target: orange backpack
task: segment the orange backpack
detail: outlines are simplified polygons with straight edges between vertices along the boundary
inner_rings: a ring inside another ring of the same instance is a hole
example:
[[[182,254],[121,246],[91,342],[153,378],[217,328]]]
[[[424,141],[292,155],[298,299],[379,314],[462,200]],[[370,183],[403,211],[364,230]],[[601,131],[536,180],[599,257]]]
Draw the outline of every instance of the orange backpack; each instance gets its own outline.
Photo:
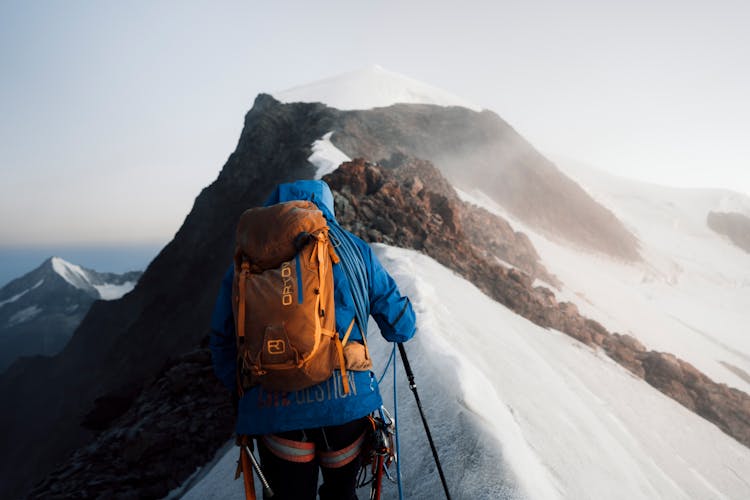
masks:
[[[341,367],[345,394],[349,391],[342,343],[336,330],[332,264],[340,262],[328,238],[328,225],[322,213],[313,202],[305,201],[291,201],[270,206],[248,209],[241,216],[237,230],[233,303],[238,349],[238,385],[243,391],[258,384],[269,390],[297,391],[329,379],[335,368]]]

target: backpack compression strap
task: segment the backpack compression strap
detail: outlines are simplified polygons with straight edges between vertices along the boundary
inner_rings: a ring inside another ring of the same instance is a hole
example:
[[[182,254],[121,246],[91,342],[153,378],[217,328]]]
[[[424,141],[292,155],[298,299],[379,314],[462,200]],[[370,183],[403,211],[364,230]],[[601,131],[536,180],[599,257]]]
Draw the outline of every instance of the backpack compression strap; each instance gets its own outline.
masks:
[[[328,235],[318,234],[317,251],[312,253],[317,256],[321,290],[317,295],[317,302],[320,298],[323,294],[324,278],[324,265],[338,264],[340,260],[326,236]],[[322,334],[333,338],[335,344],[338,356],[342,380],[342,385],[344,394],[348,395],[350,391],[346,368],[346,364],[343,352],[343,344],[339,336],[336,332],[330,332],[321,328],[320,321],[320,317],[316,317],[316,328],[321,334],[316,336],[316,345]],[[353,320],[346,334],[345,339],[348,337],[354,323]]]
[[[334,338],[336,345],[339,361],[342,379],[344,394],[349,394],[349,386],[347,374],[346,369],[346,361],[344,356],[343,347],[346,344],[355,322],[354,318],[353,318],[348,328],[344,337],[343,342],[337,334]]]
[[[245,305],[246,283],[250,270],[249,263],[243,258],[238,286],[238,319],[237,323],[238,327],[237,336],[238,347],[245,343]],[[245,394],[242,386],[242,381],[240,375],[240,371],[238,368],[237,373],[237,388],[240,399]]]

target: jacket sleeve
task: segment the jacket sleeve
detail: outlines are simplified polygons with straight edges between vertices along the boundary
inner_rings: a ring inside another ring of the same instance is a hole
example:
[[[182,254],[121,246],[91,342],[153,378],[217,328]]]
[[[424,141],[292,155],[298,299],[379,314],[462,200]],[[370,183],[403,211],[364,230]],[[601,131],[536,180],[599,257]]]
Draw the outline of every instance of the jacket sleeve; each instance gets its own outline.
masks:
[[[237,351],[236,346],[234,320],[231,299],[234,268],[231,266],[225,274],[222,280],[220,289],[211,318],[211,331],[209,341],[209,345],[212,355],[212,361],[215,373],[221,382],[233,393],[237,391],[236,368]]]
[[[363,241],[360,245],[368,270],[370,312],[378,325],[384,338],[390,342],[406,342],[414,336],[416,325],[415,314],[408,297],[401,295],[395,282],[372,252],[371,248]]]

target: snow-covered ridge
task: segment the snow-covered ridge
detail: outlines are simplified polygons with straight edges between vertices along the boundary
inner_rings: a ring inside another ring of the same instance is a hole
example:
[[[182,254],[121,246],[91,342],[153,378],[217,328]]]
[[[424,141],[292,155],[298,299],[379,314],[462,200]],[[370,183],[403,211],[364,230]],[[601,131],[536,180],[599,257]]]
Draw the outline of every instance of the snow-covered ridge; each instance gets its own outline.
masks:
[[[133,289],[136,283],[135,281],[130,281],[122,283],[108,283],[103,281],[92,275],[78,265],[72,264],[59,257],[53,257],[51,260],[53,270],[70,284],[76,288],[87,291],[94,289],[102,300],[113,300],[118,299]]]
[[[482,108],[448,92],[419,81],[385,69],[376,64],[365,68],[271,94],[281,102],[322,102],[330,106],[343,110],[361,110],[388,106],[399,103],[433,104],[443,106],[458,106],[481,112]]]
[[[86,289],[93,286],[86,272],[79,265],[72,264],[59,257],[53,257],[51,260],[53,270],[70,284],[79,289]]]

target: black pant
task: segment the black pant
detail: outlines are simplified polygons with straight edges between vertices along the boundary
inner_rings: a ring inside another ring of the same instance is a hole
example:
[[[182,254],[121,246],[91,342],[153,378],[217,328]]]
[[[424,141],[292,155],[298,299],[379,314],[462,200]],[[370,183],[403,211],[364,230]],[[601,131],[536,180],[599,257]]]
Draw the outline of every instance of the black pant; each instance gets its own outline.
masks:
[[[358,500],[355,492],[357,478],[361,463],[361,454],[348,464],[337,468],[320,467],[319,459],[304,463],[291,462],[276,456],[259,438],[258,447],[262,469],[274,493],[273,500],[315,500],[318,481],[318,470],[322,470],[323,482],[318,492],[321,500]],[[331,451],[340,450],[347,447],[357,440],[368,427],[368,419],[365,417],[342,425],[286,432],[275,434],[282,438],[295,441],[313,442],[317,451]]]

